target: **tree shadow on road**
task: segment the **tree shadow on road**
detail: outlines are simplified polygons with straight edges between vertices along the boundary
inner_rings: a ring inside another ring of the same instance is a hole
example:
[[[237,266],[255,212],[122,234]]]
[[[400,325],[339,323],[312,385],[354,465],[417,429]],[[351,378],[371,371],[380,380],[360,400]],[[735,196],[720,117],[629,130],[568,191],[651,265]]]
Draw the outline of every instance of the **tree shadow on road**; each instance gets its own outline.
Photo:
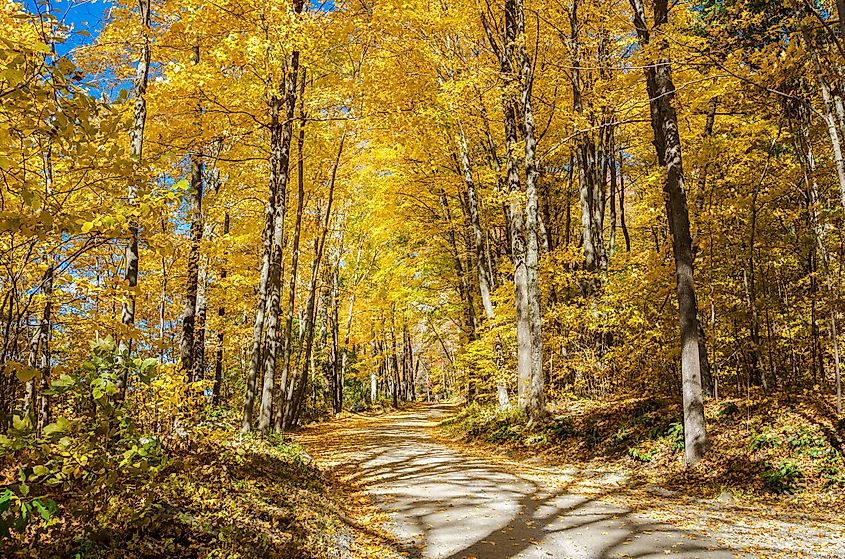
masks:
[[[662,522],[655,522],[630,509],[609,503],[608,498],[626,489],[610,484],[586,495],[573,491],[574,480],[550,488],[521,474],[508,471],[487,461],[462,455],[446,446],[432,441],[427,432],[432,420],[449,408],[431,406],[425,410],[404,411],[378,418],[351,418],[329,425],[303,430],[297,437],[347,481],[367,488],[378,505],[389,513],[393,530],[403,543],[402,554],[408,557],[500,559],[522,557],[587,557],[599,559],[623,557],[673,557],[709,559],[727,559],[735,557],[734,553],[718,550],[714,541]]]

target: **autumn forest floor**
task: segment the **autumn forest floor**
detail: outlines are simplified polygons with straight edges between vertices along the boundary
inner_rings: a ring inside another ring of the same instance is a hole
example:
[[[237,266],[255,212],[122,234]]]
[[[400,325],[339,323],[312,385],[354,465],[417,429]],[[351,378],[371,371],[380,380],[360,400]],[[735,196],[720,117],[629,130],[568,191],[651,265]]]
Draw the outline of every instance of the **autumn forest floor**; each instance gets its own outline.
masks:
[[[277,438],[243,437],[230,428],[186,433],[176,445],[172,440],[163,469],[128,479],[122,472],[106,483],[91,480],[45,494],[57,501],[60,513],[48,523],[34,522],[0,540],[0,558],[147,559],[193,558],[348,559],[367,556],[367,550],[391,543],[395,537],[376,528],[381,516],[363,492],[340,482],[328,472],[321,471],[303,448]],[[19,464],[0,462],[0,482],[12,484]]]
[[[660,484],[647,477],[635,475],[636,469],[606,458],[592,461],[526,452],[518,446],[468,441],[454,429],[456,407],[452,405],[418,405],[380,416],[353,415],[303,429],[294,437],[314,455],[318,465],[356,494],[365,491],[386,516],[372,514],[368,520],[379,537],[359,547],[356,556],[487,559],[555,557],[559,558],[674,557],[710,559],[737,557],[845,557],[845,524],[836,508],[815,508],[799,498],[765,499],[725,492],[715,495],[683,490],[683,482]]]
[[[56,500],[60,513],[47,523],[33,522],[0,541],[0,557],[149,558],[406,559],[454,559],[675,557],[689,559],[845,557],[845,468],[842,457],[842,425],[822,398],[797,400],[813,404],[755,398],[707,403],[712,449],[702,465],[688,472],[681,465],[675,403],[640,397],[608,401],[576,400],[551,404],[549,418],[531,427],[519,413],[482,405],[410,403],[400,410],[378,409],[363,413],[346,412],[331,420],[310,425],[282,438],[239,435],[231,425],[210,423],[166,439],[166,451],[156,467],[133,475],[95,472],[62,490],[34,484],[32,490]],[[38,457],[33,449],[0,461],[1,481],[16,488],[15,474]]]

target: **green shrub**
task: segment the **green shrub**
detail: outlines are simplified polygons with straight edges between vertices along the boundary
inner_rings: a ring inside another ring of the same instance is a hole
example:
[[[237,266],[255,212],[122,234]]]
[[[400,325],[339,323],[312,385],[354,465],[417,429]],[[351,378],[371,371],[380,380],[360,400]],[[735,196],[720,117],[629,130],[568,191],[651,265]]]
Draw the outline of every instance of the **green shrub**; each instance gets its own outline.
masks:
[[[824,437],[819,434],[811,432],[807,427],[800,427],[791,430],[792,434],[788,434],[787,443],[791,448],[813,458],[819,458],[830,448]]]
[[[90,503],[92,510],[103,500],[132,484],[144,485],[169,463],[158,438],[144,436],[136,432],[132,414],[120,402],[119,380],[123,377],[136,378],[142,383],[149,383],[157,365],[156,359],[131,358],[126,347],[117,345],[111,337],[91,343],[91,357],[72,372],[58,374],[44,393],[53,399],[60,395],[79,410],[75,419],[60,416],[37,432],[30,417],[14,416],[12,428],[4,435],[0,435],[0,455],[20,464],[18,471],[19,482],[6,487],[0,496],[0,536],[7,537],[11,527],[19,532],[34,521],[49,523],[59,512],[55,502],[42,496],[73,488],[93,496]]]
[[[517,409],[498,410],[494,404],[480,404],[475,402],[470,404],[453,417],[442,422],[442,425],[461,433],[467,438],[471,440],[475,439],[495,443],[514,443],[523,442],[531,444],[523,440],[524,430],[527,420],[523,412]]]
[[[798,490],[798,483],[804,476],[798,465],[792,460],[785,459],[775,466],[767,464],[764,470],[761,474],[761,478],[766,489],[777,494],[791,494]]]
[[[617,445],[621,444],[631,437],[631,433],[627,427],[623,426],[616,431],[612,437],[612,442]]]
[[[740,410],[736,403],[728,401],[721,404],[717,415],[720,418],[731,418]]]
[[[274,445],[274,447],[285,461],[294,466],[303,469],[308,467],[311,461],[310,457],[305,450],[306,449],[299,444],[286,441],[281,441]]]
[[[655,399],[648,399],[638,404],[632,411],[632,416],[635,418],[640,418],[652,412],[659,410],[661,406],[660,402]]]
[[[779,447],[783,444],[783,440],[776,434],[771,432],[770,428],[767,427],[765,430],[753,436],[749,444],[750,448],[754,451],[767,448],[775,448]]]
[[[651,462],[656,454],[654,450],[644,450],[637,447],[631,447],[628,452],[629,456],[635,460],[642,462]]]
[[[561,417],[554,420],[546,427],[546,431],[555,439],[562,440],[575,435],[576,430],[570,418],[566,417]]]
[[[593,448],[597,446],[602,442],[603,438],[601,431],[593,424],[588,424],[584,429],[583,434],[584,442],[588,448]]]
[[[845,486],[845,463],[841,454],[835,448],[829,448],[815,463],[816,469],[825,481],[824,484],[825,488]]]
[[[485,438],[489,441],[494,443],[515,442],[520,439],[520,433],[514,430],[510,424],[506,422],[499,422],[495,429],[488,433]]]
[[[670,424],[666,432],[666,436],[670,440],[672,451],[675,452],[683,451],[685,446],[684,433],[684,428],[682,422],[675,422]]]
[[[14,529],[19,533],[23,533],[27,526],[35,521],[48,525],[55,521],[59,511],[58,507],[52,499],[31,496],[29,486],[26,482],[26,475],[21,471],[20,478],[15,491],[7,487],[0,495],[0,542],[10,535],[10,529]]]
[[[542,432],[540,433],[535,433],[529,436],[525,440],[525,444],[529,446],[536,447],[546,447],[549,443],[548,435]]]

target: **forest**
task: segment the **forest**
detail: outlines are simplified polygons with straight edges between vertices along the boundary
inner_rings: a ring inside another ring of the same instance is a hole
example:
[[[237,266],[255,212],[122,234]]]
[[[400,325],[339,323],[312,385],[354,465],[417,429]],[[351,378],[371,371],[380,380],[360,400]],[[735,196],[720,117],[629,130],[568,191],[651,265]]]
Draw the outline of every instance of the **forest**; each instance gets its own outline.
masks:
[[[0,557],[517,557],[533,545],[547,556],[622,557],[630,542],[645,546],[631,556],[730,557],[740,549],[760,557],[845,556],[845,415],[842,404],[845,237],[845,0],[25,0],[0,2],[0,125]],[[665,541],[695,539],[697,548],[656,540],[649,523],[621,536],[600,522],[586,526],[590,547],[564,553],[565,494],[542,497],[559,512],[541,526],[501,517],[526,545],[506,552],[512,538],[466,511],[458,538],[432,509],[469,510],[513,498],[496,493],[515,479],[527,502],[546,491],[523,467],[539,459],[570,495],[602,494],[585,514],[610,518],[612,507],[671,518]],[[679,527],[705,500],[725,509],[715,528]],[[795,530],[758,519],[756,540],[734,528],[766,509]],[[386,491],[407,506],[395,512],[377,497]],[[602,472],[586,489],[587,472]]]

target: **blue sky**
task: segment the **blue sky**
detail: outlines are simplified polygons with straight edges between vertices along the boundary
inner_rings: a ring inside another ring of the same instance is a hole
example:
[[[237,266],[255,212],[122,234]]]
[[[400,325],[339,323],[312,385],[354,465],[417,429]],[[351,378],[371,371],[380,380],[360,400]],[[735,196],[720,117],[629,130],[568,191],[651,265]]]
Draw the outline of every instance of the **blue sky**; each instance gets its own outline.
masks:
[[[105,14],[114,3],[108,0],[53,0],[51,4],[52,12],[55,17],[69,26],[75,31],[87,31],[91,35],[87,37],[83,35],[73,34],[64,45],[57,45],[58,54],[62,55],[66,54],[75,47],[88,42],[97,35],[102,26]],[[27,11],[34,13],[44,12],[46,8],[43,1],[31,0],[23,0],[23,4]]]
[[[50,2],[53,15],[75,31],[87,31],[90,35],[73,34],[65,44],[57,46],[58,55],[65,55],[75,47],[91,41],[99,32],[102,27],[105,16],[113,4],[114,0],[53,0]],[[314,9],[327,12],[335,9],[335,0],[308,0],[308,4]],[[44,0],[17,0],[22,2],[27,11],[36,14],[46,9]]]

